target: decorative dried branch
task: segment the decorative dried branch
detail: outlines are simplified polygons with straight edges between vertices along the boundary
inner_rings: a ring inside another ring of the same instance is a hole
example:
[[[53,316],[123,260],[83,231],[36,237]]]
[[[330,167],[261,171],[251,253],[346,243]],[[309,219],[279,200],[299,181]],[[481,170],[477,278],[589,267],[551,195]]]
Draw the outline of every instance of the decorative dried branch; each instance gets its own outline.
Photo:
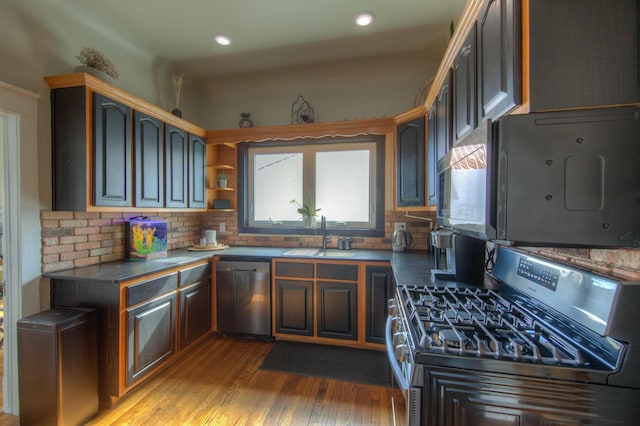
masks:
[[[175,99],[175,107],[179,109],[180,100],[181,92],[181,88],[183,80],[184,73],[179,75],[173,74],[172,75],[172,81],[174,89]]]
[[[100,52],[90,47],[82,47],[81,51],[76,57],[82,65],[94,68],[102,71],[114,79],[119,79],[119,71],[109,59]]]

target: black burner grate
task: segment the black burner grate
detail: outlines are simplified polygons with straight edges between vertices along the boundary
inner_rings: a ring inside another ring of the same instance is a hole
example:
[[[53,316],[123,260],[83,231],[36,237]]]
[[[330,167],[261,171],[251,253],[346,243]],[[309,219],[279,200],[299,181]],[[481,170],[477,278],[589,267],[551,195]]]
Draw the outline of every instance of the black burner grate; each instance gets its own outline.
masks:
[[[421,287],[412,289],[407,288],[403,289],[407,311],[414,319],[412,323],[419,334],[418,339],[423,350],[462,355],[469,355],[499,358],[505,358],[516,361],[527,361],[547,364],[581,366],[585,364],[585,360],[578,348],[516,305],[509,302],[491,289]]]

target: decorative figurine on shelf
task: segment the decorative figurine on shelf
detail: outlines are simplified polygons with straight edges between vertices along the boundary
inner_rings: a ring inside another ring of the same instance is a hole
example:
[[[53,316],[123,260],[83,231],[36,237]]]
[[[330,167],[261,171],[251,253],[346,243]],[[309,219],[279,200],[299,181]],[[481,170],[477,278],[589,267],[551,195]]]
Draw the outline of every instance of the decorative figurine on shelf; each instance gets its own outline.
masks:
[[[292,105],[291,109],[292,113],[291,123],[293,124],[314,123],[314,111],[308,102],[304,99],[302,95],[299,95],[296,101]]]
[[[250,117],[251,117],[251,113],[241,112],[240,114],[241,118],[239,122],[239,127],[242,128],[250,128],[254,126],[254,124]]]
[[[178,117],[182,117],[182,113],[179,107],[181,92],[181,88],[184,74],[177,75],[172,73],[172,82],[174,91],[175,99],[175,108],[171,111],[173,115]]]

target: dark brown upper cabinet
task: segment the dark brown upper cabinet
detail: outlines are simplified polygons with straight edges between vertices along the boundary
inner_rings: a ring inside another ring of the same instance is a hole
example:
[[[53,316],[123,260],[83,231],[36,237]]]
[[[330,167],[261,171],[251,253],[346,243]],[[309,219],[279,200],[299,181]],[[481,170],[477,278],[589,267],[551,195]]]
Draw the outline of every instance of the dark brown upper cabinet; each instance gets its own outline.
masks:
[[[521,13],[519,0],[488,0],[483,6],[477,19],[478,57],[478,87],[477,92],[478,106],[478,123],[486,119],[496,119],[508,112],[520,102],[521,94]]]
[[[203,138],[206,131],[85,72],[43,78],[51,89],[52,148],[52,209],[62,211],[115,211],[140,211],[167,208],[206,208],[206,192],[204,180],[206,173],[206,158]],[[194,137],[194,153],[192,173],[194,180],[192,203],[188,203],[187,133]],[[168,179],[166,168],[174,172]],[[167,195],[171,196],[170,205],[167,205]],[[165,134],[165,125],[171,134]]]
[[[164,175],[163,152],[163,124],[160,120],[134,110],[134,139],[135,173],[135,205],[141,207],[164,207]]]
[[[536,0],[529,2],[530,74],[530,110],[535,111],[640,103],[640,85],[639,30],[640,2],[636,0],[561,0]]]
[[[435,102],[436,123],[435,130],[435,145],[436,161],[442,158],[451,148],[453,142],[452,131],[453,112],[452,82],[451,70],[449,70],[441,86]]]
[[[427,146],[428,150],[427,155],[427,206],[435,206],[437,202],[436,193],[437,166],[438,160],[436,156],[436,110],[435,105],[429,110],[427,117]]]
[[[206,177],[206,144],[205,139],[189,134],[188,139],[188,150],[189,166],[188,164],[189,178],[188,183],[189,191],[188,208],[207,208]]]
[[[131,108],[95,92],[93,102],[94,150],[94,204],[98,206],[121,207],[128,207],[132,205],[131,190]]]
[[[399,207],[414,206],[425,206],[425,119],[423,115],[409,122],[401,124],[397,127],[396,140],[396,205]]]
[[[187,188],[188,184],[187,159],[187,133],[183,130],[170,125],[165,125],[165,207],[170,208],[187,208]]]
[[[465,41],[459,51],[454,61],[453,70],[453,128],[454,144],[475,129],[477,121],[476,106],[477,94],[476,96],[477,60],[476,35],[476,27],[474,24]]]

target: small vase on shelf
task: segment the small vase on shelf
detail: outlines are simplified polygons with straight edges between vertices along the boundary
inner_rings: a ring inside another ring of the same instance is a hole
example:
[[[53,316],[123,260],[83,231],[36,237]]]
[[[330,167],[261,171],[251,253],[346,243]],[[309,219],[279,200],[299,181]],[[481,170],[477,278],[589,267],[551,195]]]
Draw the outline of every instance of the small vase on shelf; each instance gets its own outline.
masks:
[[[174,115],[181,118],[182,117],[182,113],[180,109],[176,108],[175,108],[170,112]]]

